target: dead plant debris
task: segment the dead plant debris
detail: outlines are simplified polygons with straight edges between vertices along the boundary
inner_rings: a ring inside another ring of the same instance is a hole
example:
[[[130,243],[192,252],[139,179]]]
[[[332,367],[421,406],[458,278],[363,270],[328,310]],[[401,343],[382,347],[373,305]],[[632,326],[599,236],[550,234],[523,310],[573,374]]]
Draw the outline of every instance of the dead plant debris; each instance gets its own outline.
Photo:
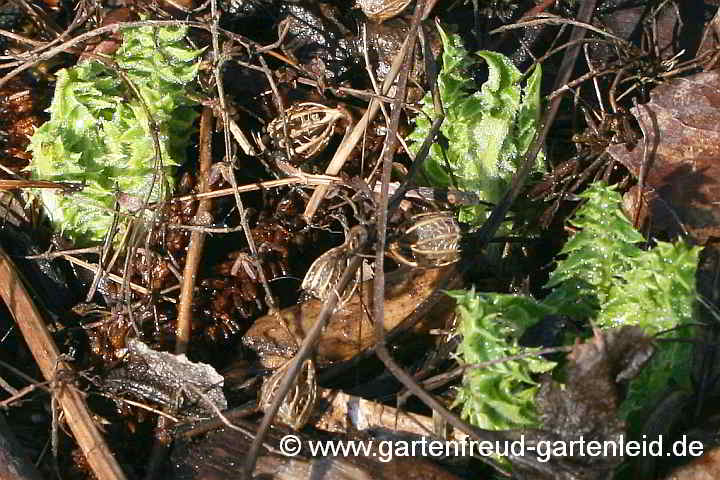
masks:
[[[20,467],[5,475],[14,479],[384,478],[713,478],[718,412],[718,218],[719,187],[718,5],[716,1],[642,0],[478,0],[452,3],[433,0],[206,0],[116,1],[12,0],[0,3],[0,289],[5,308],[0,316],[0,385],[6,424],[0,422],[0,454]],[[379,445],[450,440],[553,442],[622,442],[663,434],[666,445],[684,437],[699,441],[709,453],[681,468],[691,458],[566,455],[421,455],[388,457]],[[681,294],[651,300],[659,312],[692,312],[692,324],[671,332],[638,325],[618,314],[620,299],[596,315],[606,288],[616,300],[633,277],[694,293],[693,304],[677,305]],[[655,361],[688,373],[691,379],[651,387],[657,395],[625,416],[622,404]],[[672,241],[704,245],[695,285],[678,272],[687,257],[656,271],[637,260],[672,251]],[[569,221],[600,180],[624,195],[629,223],[611,201],[594,213],[613,222]],[[310,441],[325,445],[347,440],[374,441],[374,450],[346,457],[310,454]],[[283,456],[281,438],[292,433],[302,448],[297,458]],[[557,261],[564,265],[563,288],[544,288]],[[484,394],[473,425],[461,404]],[[591,258],[597,270],[582,273],[583,265],[568,265],[568,258]],[[598,263],[601,255],[623,268],[613,272]],[[595,232],[590,246],[577,224]]]

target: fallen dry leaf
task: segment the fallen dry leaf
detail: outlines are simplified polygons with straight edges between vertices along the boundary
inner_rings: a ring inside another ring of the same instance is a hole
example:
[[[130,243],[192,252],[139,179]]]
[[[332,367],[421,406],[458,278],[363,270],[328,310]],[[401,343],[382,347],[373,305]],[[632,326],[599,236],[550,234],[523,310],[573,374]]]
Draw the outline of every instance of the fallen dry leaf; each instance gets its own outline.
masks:
[[[681,234],[685,231],[697,241],[704,244],[712,237],[720,235],[720,147],[720,71],[710,71],[683,78],[676,78],[658,86],[650,93],[651,100],[646,104],[637,106],[631,110],[642,128],[645,138],[631,150],[621,144],[609,146],[607,152],[626,167],[639,178],[645,162],[647,175],[643,192],[643,210],[648,207],[653,230],[666,230],[672,237]],[[638,205],[633,204],[637,191],[630,191],[628,195],[628,207],[634,217]]]
[[[709,451],[702,456],[694,460],[690,463],[673,471],[665,480],[712,480],[720,478],[720,447]]]
[[[367,315],[372,309],[372,281],[365,281],[361,287],[361,295],[355,295],[339,310],[332,317],[317,345],[318,363],[323,364],[346,360],[374,344],[374,326]],[[386,275],[385,312],[384,324],[386,331],[392,330],[429,298],[437,283],[447,269],[434,269],[400,269]],[[276,368],[293,356],[297,348],[295,340],[274,314],[269,314],[257,319],[241,340],[244,345],[257,353],[262,364],[268,368]],[[284,309],[280,313],[298,338],[303,338],[313,325],[321,310],[324,302],[315,299]],[[428,328],[442,327],[447,317],[453,310],[453,301],[445,295],[425,318],[417,326],[427,332]]]
[[[628,326],[617,329],[596,330],[594,337],[581,344],[576,344],[568,357],[567,381],[562,385],[550,379],[545,380],[536,397],[542,429],[526,432],[528,443],[537,445],[543,441],[570,443],[579,439],[618,442],[625,433],[625,424],[617,418],[617,409],[621,400],[618,384],[635,376],[652,354],[653,348],[649,339],[638,326]],[[521,479],[548,479],[583,480],[611,478],[613,470],[623,461],[623,456],[571,456],[551,458],[549,463],[539,462],[527,455],[512,459],[515,475]]]

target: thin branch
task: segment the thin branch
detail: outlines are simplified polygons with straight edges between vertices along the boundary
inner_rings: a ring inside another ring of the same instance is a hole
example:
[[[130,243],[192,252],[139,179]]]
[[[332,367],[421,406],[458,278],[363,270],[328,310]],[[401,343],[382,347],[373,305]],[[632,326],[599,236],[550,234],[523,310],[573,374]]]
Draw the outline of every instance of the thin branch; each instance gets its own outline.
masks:
[[[84,261],[70,255],[68,255],[63,252],[56,252],[63,258],[72,263],[88,270],[94,273],[98,272],[99,268],[98,266]],[[150,295],[153,293],[146,288],[132,282],[128,282],[128,287],[133,290],[143,295]],[[124,277],[107,272],[106,277],[111,280],[121,285],[124,285]],[[175,299],[168,297],[162,297],[166,300],[174,303]]]
[[[178,310],[176,348],[176,354],[186,353],[192,328],[192,306],[195,286],[197,278],[197,272],[200,264],[206,233],[196,230],[191,232],[189,244],[183,274]],[[208,107],[204,107],[201,117],[199,141],[200,155],[199,153],[200,166],[198,174],[198,182],[200,193],[205,193],[209,188],[208,182],[212,159],[212,110]],[[209,199],[200,200],[194,221],[198,225],[206,225],[212,223],[211,206],[213,202]]]
[[[190,194],[172,199],[173,202],[177,201],[181,202],[230,196],[236,193],[241,193],[264,190],[283,187],[291,185],[317,186],[322,185],[328,186],[342,183],[341,178],[324,175],[304,174],[303,176],[289,177],[278,179],[215,190],[202,194]]]
[[[449,371],[427,379],[423,381],[423,387],[429,390],[434,390],[451,382],[457,378],[461,377],[466,371],[476,369],[483,369],[498,364],[529,358],[533,358],[552,353],[567,352],[572,351],[573,346],[562,346],[560,347],[550,347],[520,354],[495,359],[479,363],[461,365]],[[399,395],[400,401],[406,400],[409,395]]]
[[[59,350],[47,329],[43,318],[20,279],[10,258],[0,248],[0,294],[11,313],[46,380],[55,382],[55,373],[58,369],[73,370],[70,366],[61,360]],[[69,425],[90,466],[97,477],[106,480],[124,480],[125,476],[97,428],[83,397],[72,388],[62,388],[55,392],[54,396],[62,407]]]
[[[386,137],[385,154],[382,160],[383,164],[381,194],[378,203],[378,231],[376,243],[375,274],[373,286],[373,310],[376,339],[375,350],[379,358],[390,372],[429,407],[439,412],[450,424],[474,437],[478,435],[475,429],[461,420],[420,387],[414,379],[398,365],[392,357],[387,347],[386,333],[383,325],[385,276],[383,271],[389,196],[389,184],[392,160],[392,152],[396,142],[395,133],[398,127],[401,113],[401,103],[406,93],[408,73],[408,68],[417,34],[420,19],[425,2],[421,0],[417,2],[408,38],[409,42],[403,63],[405,67],[401,70],[397,84],[396,99],[393,106],[391,122]],[[485,438],[499,439],[500,435],[496,432],[488,432]],[[487,457],[486,462],[494,465],[495,461]]]
[[[384,304],[382,294],[382,286],[384,282],[383,263],[384,258],[383,251],[387,217],[386,212],[391,158],[387,153],[383,161],[383,181],[381,198],[378,202],[378,245],[376,249],[376,276],[373,302],[377,340],[376,349],[377,354],[388,370],[409,390],[431,408],[437,412],[451,424],[474,438],[499,441],[507,440],[513,436],[515,432],[498,432],[479,429],[468,425],[451,412],[446,407],[418,385],[415,379],[406,372],[394,361],[387,347],[385,333],[381,323],[384,316]],[[550,109],[545,116],[540,133],[536,136],[525,156],[523,163],[515,176],[507,193],[493,210],[490,216],[478,232],[478,242],[482,245],[486,244],[494,235],[510,207],[523,186],[541,146],[557,108],[557,104],[554,109]],[[393,122],[386,138],[392,148],[395,141],[392,131],[399,119],[399,99],[393,112]],[[594,9],[595,1],[591,0],[581,5],[580,15],[589,19]],[[572,54],[562,63],[569,71],[577,56],[577,48]],[[406,78],[406,70],[402,71],[398,84],[398,98],[405,86]],[[418,2],[412,28],[417,29],[418,15],[422,2]],[[571,37],[579,36],[576,28]],[[495,463],[492,459],[487,458],[488,463]],[[535,462],[529,458],[524,462]],[[411,34],[410,39],[415,40]]]
[[[502,26],[491,31],[488,33],[491,35],[514,29],[530,27],[541,25],[570,25],[594,32],[614,40],[622,44],[627,44],[627,41],[610,33],[585,22],[560,17],[555,15],[547,14],[543,14],[535,17],[531,20],[524,20],[520,22]],[[580,18],[580,11],[577,17]]]

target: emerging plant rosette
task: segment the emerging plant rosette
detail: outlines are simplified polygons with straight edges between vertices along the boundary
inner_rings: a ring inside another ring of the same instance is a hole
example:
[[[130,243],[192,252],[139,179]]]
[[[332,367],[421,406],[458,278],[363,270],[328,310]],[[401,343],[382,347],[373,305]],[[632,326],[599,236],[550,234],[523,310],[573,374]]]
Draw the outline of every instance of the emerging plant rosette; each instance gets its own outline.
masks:
[[[461,190],[475,193],[482,201],[498,203],[509,186],[535,136],[539,122],[541,103],[540,99],[541,69],[538,63],[523,82],[524,75],[502,54],[490,51],[475,52],[488,66],[488,80],[479,87],[473,79],[473,71],[477,68],[478,60],[466,51],[458,35],[449,34],[439,27],[439,32],[443,42],[442,68],[437,81],[446,117],[439,130],[448,142],[433,142],[423,166],[430,186],[443,187],[455,186]],[[435,115],[433,97],[429,92],[422,101],[422,113],[414,117],[415,129],[408,138],[411,142],[411,148],[416,154],[429,132]],[[487,217],[487,207],[470,206],[460,209],[458,220],[475,228],[482,224]],[[540,153],[536,158],[535,167],[540,171],[544,161]]]
[[[172,184],[171,169],[184,161],[186,149],[197,114],[194,109],[197,103],[192,94],[192,85],[197,75],[201,50],[191,49],[185,40],[186,28],[143,28],[126,29],[122,45],[107,64],[94,60],[86,60],[73,67],[59,71],[53,100],[49,112],[52,118],[33,133],[29,147],[34,157],[29,167],[34,179],[81,182],[84,186],[78,193],[64,193],[45,189],[41,191],[42,199],[51,219],[60,231],[79,245],[102,241],[112,224],[116,202],[120,198],[121,213],[131,213],[147,203],[166,199]],[[155,137],[157,138],[160,156],[156,155]]]

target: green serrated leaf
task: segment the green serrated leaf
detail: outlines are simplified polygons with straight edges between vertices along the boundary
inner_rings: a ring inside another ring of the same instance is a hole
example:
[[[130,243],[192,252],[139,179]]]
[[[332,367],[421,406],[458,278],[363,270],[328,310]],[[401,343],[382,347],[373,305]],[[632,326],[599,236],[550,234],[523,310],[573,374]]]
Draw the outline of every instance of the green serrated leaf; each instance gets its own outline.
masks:
[[[102,241],[111,223],[117,191],[142,199],[151,192],[148,201],[162,200],[162,191],[167,193],[172,167],[183,162],[193,123],[197,115],[193,108],[196,104],[191,86],[197,74],[201,50],[192,49],[185,40],[186,29],[144,27],[124,30],[123,43],[112,58],[125,72],[141,98],[113,71],[100,62],[88,61],[58,72],[55,92],[49,112],[51,119],[36,130],[30,140],[29,150],[34,154],[30,168],[34,178],[86,182],[85,188],[79,193],[64,195],[46,189],[40,193],[52,219],[64,233],[80,244]],[[157,129],[163,168],[155,172],[155,156],[151,128]],[[150,127],[150,117],[155,125]]]
[[[618,192],[600,182],[591,186],[581,195],[586,201],[570,222],[580,230],[566,244],[547,285],[553,290],[541,303],[527,297],[496,294],[477,294],[473,291],[449,293],[458,301],[459,332],[464,337],[457,354],[464,363],[478,363],[520,352],[517,342],[519,332],[550,314],[566,315],[577,320],[588,319],[603,329],[636,324],[649,334],[675,328],[666,338],[692,337],[690,329],[695,292],[695,276],[700,248],[682,243],[657,242],[653,249],[643,250],[644,237],[634,229],[622,210],[622,200]],[[484,369],[471,371],[465,377],[455,405],[461,405],[464,418],[483,428],[512,428],[533,423],[534,374],[553,367],[542,358],[534,358],[522,363],[508,362]],[[656,354],[640,375],[630,383],[627,396],[620,409],[621,418],[636,422],[639,414],[661,397],[670,384],[678,388],[689,388],[691,349],[686,343],[663,343],[656,344]]]
[[[476,193],[482,200],[494,203],[500,200],[535,134],[539,118],[540,100],[539,92],[541,71],[539,66],[535,67],[524,88],[520,82],[523,76],[507,57],[497,52],[481,51],[476,53],[488,66],[488,79],[479,89],[472,78],[472,72],[477,62],[463,47],[459,36],[450,34],[439,28],[444,47],[443,56],[443,68],[438,76],[438,84],[446,116],[440,131],[448,140],[447,152],[438,144],[432,147],[424,164],[426,175],[432,185],[446,187],[452,184],[451,175],[455,178],[458,188]],[[428,134],[430,123],[428,119],[434,117],[432,100],[428,94],[423,101],[423,114],[416,116],[416,128],[409,137],[415,151]],[[466,208],[458,215],[461,221],[477,226],[485,220],[487,212],[486,208]],[[542,156],[538,156],[538,165],[542,165]]]
[[[509,361],[466,371],[455,405],[462,405],[462,417],[481,428],[496,429],[516,428],[535,424],[534,395],[537,388],[533,375],[551,370],[555,364],[540,357],[530,357],[525,359]],[[536,322],[538,318],[553,311],[528,297],[499,294],[482,294],[471,291],[457,291],[447,293],[457,300],[457,311],[460,319],[459,330],[463,339],[457,350],[459,359],[465,364],[477,364],[533,351],[533,349],[519,346],[516,342],[526,328]]]
[[[547,284],[555,290],[544,302],[566,315],[582,315],[595,321],[598,326],[608,328],[637,324],[650,334],[688,324],[692,321],[692,307],[695,300],[695,276],[700,248],[681,243],[658,242],[654,248],[647,250],[639,248],[644,239],[622,212],[622,197],[611,188],[601,183],[591,185],[581,196],[588,200],[578,211],[572,221],[573,226],[583,228],[567,242],[561,253],[567,257],[559,261]],[[622,418],[626,419],[645,408],[662,395],[671,380],[677,385],[688,385],[691,348],[684,344],[662,343],[657,345],[655,356],[638,377],[631,382],[627,397],[621,407]],[[691,336],[682,328],[670,336]]]

